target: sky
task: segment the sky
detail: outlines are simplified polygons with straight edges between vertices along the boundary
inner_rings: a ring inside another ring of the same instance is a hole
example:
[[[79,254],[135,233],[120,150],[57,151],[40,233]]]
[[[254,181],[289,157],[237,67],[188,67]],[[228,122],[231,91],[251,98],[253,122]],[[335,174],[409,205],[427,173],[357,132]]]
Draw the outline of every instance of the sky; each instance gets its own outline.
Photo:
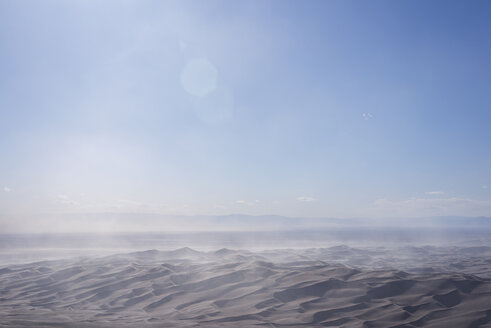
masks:
[[[151,213],[171,215],[273,214],[297,217],[354,217],[491,216],[491,2],[487,1],[79,1],[0,1],[0,223],[10,222],[20,217],[69,213]]]

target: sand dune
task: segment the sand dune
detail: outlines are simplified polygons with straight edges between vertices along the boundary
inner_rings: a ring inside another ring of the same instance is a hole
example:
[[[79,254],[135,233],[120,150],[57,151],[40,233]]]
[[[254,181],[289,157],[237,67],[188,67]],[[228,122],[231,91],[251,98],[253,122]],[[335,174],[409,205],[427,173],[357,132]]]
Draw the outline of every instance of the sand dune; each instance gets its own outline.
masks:
[[[284,326],[379,327],[491,327],[491,280],[485,277],[447,270],[441,261],[435,261],[436,273],[409,273],[399,270],[356,268],[351,264],[329,263],[324,260],[338,256],[352,262],[359,257],[359,262],[364,265],[383,257],[374,250],[353,249],[348,247],[336,247],[326,249],[284,250],[253,252],[223,249],[212,252],[200,252],[187,248],[170,251],[158,251],[154,250],[96,258],[41,262],[0,268],[0,326],[11,327],[114,327],[118,326],[193,327],[248,327],[255,326],[278,327]],[[439,251],[431,249],[414,249],[413,252],[432,254],[436,258]]]

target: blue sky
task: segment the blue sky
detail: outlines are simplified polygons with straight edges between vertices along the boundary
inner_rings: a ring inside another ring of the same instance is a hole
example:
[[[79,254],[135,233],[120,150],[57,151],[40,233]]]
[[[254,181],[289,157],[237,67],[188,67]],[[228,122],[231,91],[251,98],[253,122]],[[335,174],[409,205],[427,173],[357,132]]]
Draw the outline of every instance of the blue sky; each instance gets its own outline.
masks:
[[[0,1],[0,215],[4,221],[16,216],[56,213],[139,212],[169,214],[272,214],[313,217],[397,217],[439,215],[491,216],[491,2],[485,1],[77,1]]]

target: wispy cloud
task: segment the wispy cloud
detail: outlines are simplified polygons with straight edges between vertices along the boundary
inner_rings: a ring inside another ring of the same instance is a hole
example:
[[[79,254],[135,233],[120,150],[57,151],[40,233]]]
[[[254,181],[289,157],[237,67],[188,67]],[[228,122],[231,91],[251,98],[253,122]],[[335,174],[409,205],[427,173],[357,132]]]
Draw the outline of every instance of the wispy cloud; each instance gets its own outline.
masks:
[[[373,118],[373,115],[369,113],[362,113],[362,117],[366,120],[369,120]]]
[[[488,189],[488,186],[487,185],[483,185],[482,188],[483,189]]]
[[[298,200],[296,201],[307,202],[311,202],[316,201],[316,198],[308,196],[300,196],[296,198]]]
[[[387,199],[377,199],[366,212],[372,215],[387,217],[434,216],[444,216],[448,215],[455,216],[491,216],[491,200],[479,200],[467,198],[458,198],[454,197],[450,198],[414,198],[398,201],[394,201]]]
[[[2,189],[6,192],[10,192],[12,190],[8,187],[6,186]]]
[[[69,196],[62,194],[58,194],[57,197],[59,199],[57,199],[60,204],[67,205],[79,205],[79,202],[76,201],[71,199],[70,198]]]
[[[251,202],[243,200],[238,200],[236,201],[235,202],[235,203],[243,205],[251,206],[254,205],[254,202]]]
[[[425,194],[430,195],[442,195],[445,193],[442,191],[428,191],[426,192],[425,193]]]

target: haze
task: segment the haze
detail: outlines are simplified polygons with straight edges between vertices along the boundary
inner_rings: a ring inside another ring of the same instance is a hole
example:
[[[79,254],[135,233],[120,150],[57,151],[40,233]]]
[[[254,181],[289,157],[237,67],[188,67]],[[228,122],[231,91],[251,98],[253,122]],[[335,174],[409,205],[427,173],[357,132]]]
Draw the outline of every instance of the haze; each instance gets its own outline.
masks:
[[[39,215],[45,217],[89,213],[144,213],[174,215],[274,214],[292,217],[376,218],[380,217],[491,216],[490,89],[491,77],[490,2],[407,1],[401,2],[312,1],[307,4],[291,1],[245,1],[241,2],[153,1],[0,1],[0,201],[1,229],[22,220],[39,224]]]
[[[347,328],[428,327],[491,328],[491,1],[355,0],[239,0],[231,1],[73,0],[0,0],[0,327],[104,327],[342,327]]]

